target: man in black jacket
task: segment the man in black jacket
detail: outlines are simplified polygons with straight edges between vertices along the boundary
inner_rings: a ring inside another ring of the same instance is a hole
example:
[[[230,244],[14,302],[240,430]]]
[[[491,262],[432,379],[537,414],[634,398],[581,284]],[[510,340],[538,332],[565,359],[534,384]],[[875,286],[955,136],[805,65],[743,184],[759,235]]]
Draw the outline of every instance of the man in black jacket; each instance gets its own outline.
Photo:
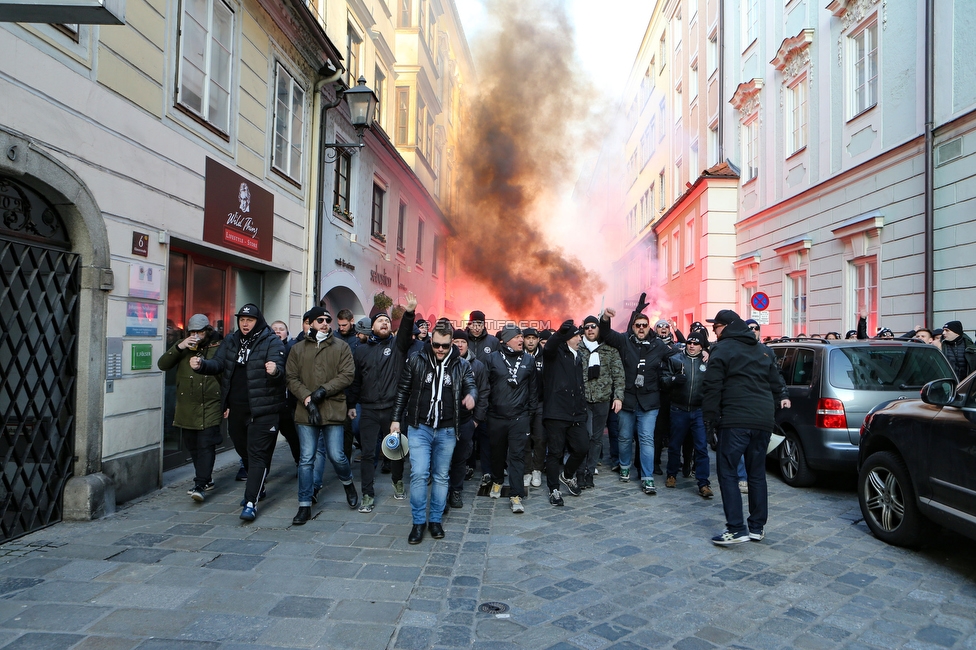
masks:
[[[514,514],[524,512],[523,500],[527,495],[523,484],[524,450],[530,431],[531,414],[538,408],[537,376],[533,358],[522,350],[523,338],[519,328],[509,323],[502,331],[502,347],[488,356],[486,365],[489,379],[488,412],[488,428],[490,437],[492,486],[488,495],[492,498],[500,498],[506,460],[508,465],[511,507]]]
[[[471,312],[467,329],[469,340],[469,347],[478,359],[485,363],[489,355],[500,348],[500,340],[487,332],[485,325],[485,315],[483,311],[475,310]]]
[[[278,419],[284,400],[285,347],[279,337],[271,330],[257,306],[249,303],[240,308],[237,313],[238,329],[224,340],[214,358],[206,359],[196,356],[190,359],[191,369],[206,375],[221,375],[222,408],[228,421],[228,431],[237,452],[244,461],[248,474],[240,519],[253,522],[257,514],[257,503],[262,495],[270,459],[278,433]]]
[[[600,337],[619,352],[624,366],[625,388],[623,408],[618,415],[619,423],[619,446],[620,481],[629,482],[635,433],[639,437],[642,480],[642,491],[646,494],[656,494],[656,488],[652,474],[654,463],[654,436],[655,424],[660,408],[660,395],[659,376],[661,363],[671,352],[670,348],[651,331],[649,318],[642,311],[647,308],[646,294],[642,294],[637,308],[631,315],[628,335],[611,330],[610,320],[617,312],[608,307],[600,317]]]
[[[774,354],[760,343],[741,318],[732,310],[722,310],[710,321],[718,338],[710,353],[702,387],[702,411],[706,427],[718,427],[717,472],[727,527],[724,532],[712,538],[713,543],[722,546],[763,539],[768,512],[765,460],[767,447],[775,424],[775,407],[790,408],[790,400]],[[744,454],[748,477],[749,518],[743,523],[742,503],[737,483],[737,465]]]
[[[670,388],[670,437],[666,484],[667,489],[676,487],[680,452],[684,441],[690,432],[693,441],[695,453],[695,475],[700,496],[710,499],[713,495],[709,480],[710,471],[706,435],[701,409],[702,387],[706,366],[703,354],[709,347],[707,335],[699,330],[688,334],[684,350],[667,358],[662,367],[661,379],[664,386]]]
[[[409,358],[405,364],[398,383],[391,433],[400,433],[402,422],[407,425],[411,456],[410,500],[413,526],[408,538],[410,544],[419,544],[428,525],[432,538],[441,539],[445,534],[441,523],[449,488],[449,475],[463,409],[470,411],[475,408],[477,393],[471,368],[453,344],[453,328],[449,320],[439,320],[429,341],[424,343],[423,351]],[[428,479],[433,475],[433,486],[428,500]]]
[[[468,345],[467,331],[456,328],[453,332],[453,342],[461,358],[470,364],[478,394],[474,409],[469,409],[462,406],[460,420],[458,424],[458,439],[453,453],[449,481],[450,487],[448,501],[450,508],[463,508],[462,492],[467,468],[467,461],[472,452],[474,435],[477,430],[483,428],[487,415],[488,378],[486,368],[483,363],[474,356]]]
[[[542,412],[543,389],[542,382],[544,363],[539,333],[536,328],[528,327],[523,330],[523,345],[524,351],[531,355],[535,360],[538,381],[539,399],[540,403],[537,412],[533,414],[530,430],[530,437],[527,442],[525,452],[523,486],[529,486],[540,487],[546,459],[546,438]]]
[[[550,503],[555,506],[563,506],[563,501],[559,488],[561,483],[570,495],[579,496],[581,491],[576,478],[576,472],[585,460],[588,450],[587,413],[582,358],[577,354],[581,336],[579,328],[570,320],[566,320],[548,340],[543,350],[544,360],[543,383],[543,418],[547,441],[546,472]],[[560,470],[567,445],[570,453],[564,469]]]
[[[407,304],[396,336],[392,336],[392,321],[386,312],[377,313],[372,320],[372,333],[365,343],[360,345],[353,354],[356,369],[354,381],[347,391],[348,417],[356,418],[356,405],[360,407],[360,436],[362,451],[360,466],[362,495],[359,511],[365,513],[373,511],[375,499],[374,483],[376,448],[380,434],[389,431],[397,389],[397,383],[411,344],[417,298],[412,292],[406,292]],[[404,460],[398,460],[391,463],[395,499],[405,499],[403,480]]]

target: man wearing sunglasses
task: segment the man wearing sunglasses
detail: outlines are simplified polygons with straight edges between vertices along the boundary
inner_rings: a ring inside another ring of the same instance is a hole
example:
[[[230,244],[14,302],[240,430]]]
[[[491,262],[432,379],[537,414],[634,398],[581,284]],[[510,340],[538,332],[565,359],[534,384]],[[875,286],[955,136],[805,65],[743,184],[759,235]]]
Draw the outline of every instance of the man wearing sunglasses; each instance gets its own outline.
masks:
[[[620,481],[629,483],[635,434],[640,442],[640,454],[642,491],[649,495],[657,494],[653,478],[654,456],[654,433],[661,402],[659,376],[661,363],[673,352],[652,330],[650,320],[643,312],[648,306],[646,294],[642,294],[639,303],[631,315],[629,333],[625,334],[611,330],[610,319],[616,315],[616,311],[608,307],[600,317],[600,337],[619,351],[624,368],[625,386],[623,406],[619,414],[619,441]]]
[[[408,358],[399,377],[390,433],[400,433],[402,424],[407,425],[411,457],[410,498],[413,525],[407,541],[411,544],[420,544],[426,528],[436,540],[445,537],[442,520],[449,489],[449,475],[463,410],[474,411],[478,395],[471,365],[461,358],[460,351],[453,344],[453,326],[446,318],[437,322],[430,338],[420,353]],[[434,481],[428,498],[428,480],[431,476]]]
[[[352,383],[355,373],[352,352],[346,343],[332,333],[332,316],[323,307],[314,307],[305,314],[311,324],[307,336],[293,347],[286,361],[286,377],[288,389],[297,401],[294,417],[300,445],[300,455],[298,477],[298,512],[292,521],[293,525],[304,525],[311,517],[315,466],[325,461],[316,457],[320,438],[324,439],[325,451],[345,489],[348,506],[355,509],[360,501],[353,480],[351,467],[343,445],[344,432],[343,427],[347,412],[344,390]]]

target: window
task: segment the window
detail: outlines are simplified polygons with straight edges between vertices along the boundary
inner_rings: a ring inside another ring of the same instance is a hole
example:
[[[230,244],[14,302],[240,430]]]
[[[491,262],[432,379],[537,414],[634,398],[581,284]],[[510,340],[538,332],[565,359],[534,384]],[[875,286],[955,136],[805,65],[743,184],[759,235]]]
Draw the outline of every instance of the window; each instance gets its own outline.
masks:
[[[788,325],[791,336],[796,336],[802,333],[805,334],[807,329],[807,273],[793,273],[788,278],[787,286],[789,291],[788,300]]]
[[[408,141],[409,107],[409,87],[401,87],[396,87],[396,133],[395,140],[397,145],[406,145]]]
[[[651,156],[652,150],[652,143],[650,135],[651,131],[651,126],[649,123],[642,136],[640,142],[640,147],[642,154],[642,166],[647,164]]]
[[[399,204],[397,228],[396,246],[398,253],[405,253],[405,239],[406,221],[407,205],[401,201]]]
[[[273,167],[295,181],[301,180],[304,134],[304,107],[305,91],[279,62],[276,66],[276,93],[274,123],[274,146],[272,160]]]
[[[867,319],[867,331],[870,336],[877,331],[878,290],[877,263],[877,258],[872,256],[851,261],[852,283],[852,312],[857,319],[862,313]]]
[[[790,154],[798,152],[807,145],[807,78],[804,76],[787,89],[788,115],[788,129],[787,138],[788,150]]]
[[[437,276],[438,270],[438,262],[440,251],[440,238],[438,235],[434,235],[433,240],[432,257],[431,266],[432,274]]]
[[[759,173],[759,144],[758,140],[759,136],[759,128],[758,115],[755,115],[751,120],[742,126],[743,142],[743,150],[745,157],[745,167],[746,175],[745,182],[748,182],[758,177]]]
[[[426,40],[425,33],[424,35],[426,20],[427,0],[419,0],[419,13],[417,27],[418,25],[418,31],[422,40]]]
[[[707,166],[710,167],[719,163],[719,147],[718,126],[717,123],[709,127],[708,140],[707,147],[708,145],[708,155]]]
[[[665,171],[663,170],[659,172],[658,186],[660,191],[659,198],[659,209],[664,210],[666,206],[665,175]]]
[[[378,184],[374,182],[373,189],[372,204],[371,227],[371,236],[385,242],[384,227],[383,221],[386,190]]]
[[[374,121],[383,126],[383,108],[385,105],[385,95],[386,87],[385,76],[379,66],[376,66],[374,73],[375,80],[374,89],[377,100],[374,113]]]
[[[745,0],[744,5],[745,13],[744,20],[745,34],[744,43],[747,48],[750,45],[758,38],[759,22],[759,0]]]
[[[877,22],[873,22],[854,34],[850,38],[851,67],[850,71],[851,109],[851,117],[855,116],[877,104],[878,61],[877,42],[878,35],[877,28]]]
[[[679,7],[675,15],[673,30],[676,52],[679,51],[683,37],[682,20],[681,12]],[[675,58],[678,60],[679,56]]]
[[[661,126],[660,134],[659,139],[663,140],[666,134],[666,126],[667,122],[665,121],[666,113],[666,99],[662,98],[659,105],[659,118]]]
[[[409,28],[411,25],[412,0],[398,0],[398,28]]]
[[[417,147],[422,149],[426,138],[425,129],[427,124],[426,111],[426,106],[423,100],[419,95],[419,91],[418,89],[416,120],[416,139],[415,143]]]
[[[427,120],[425,132],[424,148],[423,150],[427,161],[432,161],[433,151],[433,143],[435,130],[434,125],[434,116],[428,111],[426,115],[426,120]]]
[[[351,220],[351,215],[349,207],[351,179],[350,169],[351,167],[351,155],[344,151],[340,151],[337,156],[334,166],[334,185],[333,212],[344,219]]]
[[[690,145],[689,168],[689,181],[693,183],[696,181],[701,170],[699,166],[699,145],[697,140]]]
[[[229,132],[230,112],[230,88],[233,51],[234,15],[231,9],[220,0],[184,0],[181,30],[178,103],[225,133]]]
[[[680,271],[681,246],[680,245],[680,231],[676,228],[671,235],[671,255],[672,255],[670,272],[672,276],[677,275]]]
[[[699,93],[698,82],[698,64],[696,60],[690,68],[688,78],[689,101],[690,103],[697,99]]]
[[[660,71],[663,71],[665,69],[667,62],[667,48],[666,33],[661,35],[659,51],[660,67]]]
[[[717,32],[710,35],[708,39],[707,50],[707,67],[709,78],[717,70],[718,62],[718,55]]]
[[[682,174],[682,167],[681,160],[675,163],[674,175],[673,173],[674,191],[673,196],[677,202],[678,197],[682,196],[684,192],[684,187],[681,182]]]
[[[357,85],[359,76],[361,75],[360,66],[360,53],[362,40],[359,36],[352,24],[347,24],[347,84],[351,88]]]
[[[684,237],[685,247],[684,255],[685,259],[685,266],[688,267],[693,266],[696,260],[695,249],[695,240],[694,236],[695,224],[695,217],[693,216],[686,220]]]
[[[667,272],[669,264],[669,247],[667,238],[666,237],[662,240],[658,267],[658,271],[659,279],[663,281],[667,279]]]
[[[416,261],[416,265],[423,265],[423,252],[424,236],[425,224],[424,220],[419,220],[418,223],[417,248]]]

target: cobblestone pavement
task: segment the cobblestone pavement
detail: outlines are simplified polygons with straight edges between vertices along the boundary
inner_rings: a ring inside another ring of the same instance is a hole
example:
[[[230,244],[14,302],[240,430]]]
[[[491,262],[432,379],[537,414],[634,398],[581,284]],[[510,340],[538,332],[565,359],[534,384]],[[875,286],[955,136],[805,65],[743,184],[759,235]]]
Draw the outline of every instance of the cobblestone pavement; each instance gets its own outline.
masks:
[[[7,648],[143,649],[370,648],[489,648],[616,649],[672,647],[684,650],[717,647],[768,648],[976,648],[976,554],[970,541],[935,529],[931,546],[918,552],[898,549],[874,540],[861,520],[851,481],[797,491],[770,477],[770,520],[765,541],[717,549],[708,540],[724,526],[720,500],[702,501],[689,478],[651,498],[607,471],[596,477],[597,487],[555,509],[539,488],[533,488],[523,516],[510,513],[507,501],[475,496],[476,482],[466,482],[465,506],[445,518],[446,539],[408,546],[409,501],[394,501],[388,475],[377,475],[377,508],[369,515],[348,510],[333,474],[308,525],[292,528],[297,489],[286,446],[280,445],[267,498],[253,524],[238,519],[243,483],[234,483],[235,460],[224,454],[216,488],[202,505],[188,499],[189,477],[128,505],[113,516],[95,522],[58,524],[0,547],[0,646]],[[509,607],[507,612],[480,612],[480,605],[494,602]]]

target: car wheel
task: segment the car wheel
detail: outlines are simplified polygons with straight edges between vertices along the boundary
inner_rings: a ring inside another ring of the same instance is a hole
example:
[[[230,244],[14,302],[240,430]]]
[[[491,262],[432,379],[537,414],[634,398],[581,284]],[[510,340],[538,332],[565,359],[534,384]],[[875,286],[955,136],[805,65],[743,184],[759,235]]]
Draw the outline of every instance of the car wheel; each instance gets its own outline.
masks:
[[[866,523],[877,538],[889,544],[908,547],[917,546],[922,538],[922,525],[924,518],[916,503],[914,490],[907,468],[899,456],[889,450],[872,454],[863,465],[859,473],[857,491],[861,511]]]
[[[803,487],[812,485],[816,480],[816,473],[808,467],[803,450],[798,437],[794,431],[784,430],[785,439],[779,446],[777,451],[779,467],[782,480],[788,485],[795,487]]]

